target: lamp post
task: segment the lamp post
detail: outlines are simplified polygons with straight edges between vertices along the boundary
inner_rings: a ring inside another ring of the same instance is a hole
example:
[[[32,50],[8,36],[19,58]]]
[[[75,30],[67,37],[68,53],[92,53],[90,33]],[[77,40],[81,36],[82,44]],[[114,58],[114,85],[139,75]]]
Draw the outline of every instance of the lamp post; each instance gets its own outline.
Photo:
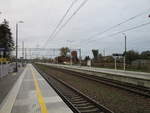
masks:
[[[21,58],[22,62],[22,66],[24,66],[24,41],[22,41],[22,60]]]
[[[18,21],[16,24],[16,72],[18,72],[18,24],[21,23],[25,23],[22,21]]]
[[[124,39],[125,42],[124,47],[125,45],[124,50],[124,72],[126,69],[126,44],[127,46],[126,41],[127,37],[125,33],[123,33],[125,40]]]

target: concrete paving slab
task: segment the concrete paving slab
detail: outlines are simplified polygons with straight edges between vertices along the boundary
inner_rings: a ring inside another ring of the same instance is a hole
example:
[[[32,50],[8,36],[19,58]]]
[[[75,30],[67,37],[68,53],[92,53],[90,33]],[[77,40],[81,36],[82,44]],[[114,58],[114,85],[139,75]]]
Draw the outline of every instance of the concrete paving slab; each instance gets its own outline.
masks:
[[[49,66],[53,66],[54,67],[68,70],[86,74],[98,76],[103,78],[110,79],[118,81],[125,83],[127,83],[139,86],[144,87],[150,88],[150,73],[138,72],[129,71],[117,70],[109,69],[99,68],[91,67],[81,66],[65,65],[57,64],[43,63],[39,63],[42,64]]]
[[[116,75],[120,76],[124,76],[133,78],[137,78],[141,79],[150,80],[150,73],[142,72],[127,71],[121,70],[110,69],[102,68],[90,67],[84,66],[80,66],[66,65],[56,64],[44,63],[40,63],[43,64],[51,66],[62,67],[66,68],[82,70],[95,72],[99,72],[107,74],[112,74],[118,76]]]
[[[31,64],[28,64],[26,68],[18,80],[9,94],[1,106],[0,111],[0,113],[73,113],[71,109],[67,106],[59,96],[51,87],[45,80],[36,70]]]

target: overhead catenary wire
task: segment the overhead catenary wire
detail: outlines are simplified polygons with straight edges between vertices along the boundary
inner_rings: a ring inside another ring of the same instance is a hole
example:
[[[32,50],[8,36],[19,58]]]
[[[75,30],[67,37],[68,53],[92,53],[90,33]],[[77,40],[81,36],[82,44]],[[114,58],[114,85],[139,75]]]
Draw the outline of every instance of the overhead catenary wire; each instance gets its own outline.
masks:
[[[46,42],[45,42],[43,46],[47,45],[47,44],[51,38],[55,33],[60,26],[63,22],[66,17],[74,5],[78,0],[74,0],[68,8],[67,10],[58,23],[55,28]]]
[[[80,5],[74,12],[67,20],[58,30],[53,37],[50,37],[54,39],[59,33],[71,20],[79,11],[87,2],[89,0],[84,0]]]
[[[79,42],[84,42],[84,43],[93,39],[93,38],[97,38],[95,37],[102,35],[107,32],[122,25],[123,24],[124,24],[139,17],[145,14],[149,11],[150,11],[150,8],[147,9],[147,10],[134,16],[127,19],[113,26],[112,26],[101,32],[99,32],[91,36],[86,39],[84,39],[81,41]]]
[[[150,24],[150,22],[146,22],[148,23],[141,24],[127,29],[114,33],[110,34],[111,35],[101,37],[95,40],[92,41],[95,41],[99,39],[106,38],[107,38],[118,35],[119,34],[133,30],[139,28],[146,26]],[[91,43],[90,42],[90,44],[91,44]]]

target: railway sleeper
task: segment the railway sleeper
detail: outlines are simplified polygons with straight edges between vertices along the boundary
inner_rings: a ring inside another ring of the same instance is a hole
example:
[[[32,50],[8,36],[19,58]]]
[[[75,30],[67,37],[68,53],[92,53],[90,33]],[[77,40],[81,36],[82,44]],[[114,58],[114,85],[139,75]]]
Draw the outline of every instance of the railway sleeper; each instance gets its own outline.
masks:
[[[83,103],[79,104],[74,105],[76,106],[89,106],[93,104],[90,103]]]
[[[74,104],[81,104],[88,103],[88,102],[84,100],[80,101],[75,101],[69,100]]]
[[[72,101],[83,101],[85,99],[81,98],[71,98]]]
[[[77,106],[77,108],[82,110],[83,108],[83,110],[86,109],[93,109],[98,108],[92,105],[89,106]]]
[[[79,97],[79,95],[75,94],[68,94],[64,93],[65,96],[71,98],[75,97]]]
[[[95,109],[78,109],[82,112],[80,113],[100,113],[101,111],[97,108],[93,108]]]

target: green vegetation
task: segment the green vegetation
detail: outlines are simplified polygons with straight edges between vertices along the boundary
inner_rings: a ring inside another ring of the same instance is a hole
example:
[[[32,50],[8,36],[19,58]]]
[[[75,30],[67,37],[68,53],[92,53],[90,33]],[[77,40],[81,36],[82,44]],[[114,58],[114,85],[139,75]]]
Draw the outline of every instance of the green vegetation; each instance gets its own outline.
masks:
[[[8,58],[10,58],[11,54],[11,52],[14,48],[14,41],[13,40],[11,31],[9,27],[8,21],[4,20],[2,24],[0,24],[0,48],[4,48],[5,50],[4,49],[4,53],[3,57]]]
[[[60,50],[61,53],[60,53],[62,57],[67,57],[68,52],[70,52],[69,48],[67,47],[62,47]]]
[[[126,52],[126,70],[133,71],[150,72],[150,52],[149,50],[141,52],[140,54],[139,52],[132,50],[130,50]],[[98,53],[98,50],[94,49],[93,48],[92,53],[93,53],[92,64],[91,63],[92,67],[108,68],[113,69],[114,69],[115,65],[114,63],[115,61],[114,56],[111,55],[107,56],[103,56],[102,54]],[[123,60],[124,62],[123,56],[116,56],[117,64],[117,69],[123,70]],[[86,56],[83,61],[82,64],[83,65],[88,65],[86,64],[88,59],[90,59],[90,57],[88,56]]]

